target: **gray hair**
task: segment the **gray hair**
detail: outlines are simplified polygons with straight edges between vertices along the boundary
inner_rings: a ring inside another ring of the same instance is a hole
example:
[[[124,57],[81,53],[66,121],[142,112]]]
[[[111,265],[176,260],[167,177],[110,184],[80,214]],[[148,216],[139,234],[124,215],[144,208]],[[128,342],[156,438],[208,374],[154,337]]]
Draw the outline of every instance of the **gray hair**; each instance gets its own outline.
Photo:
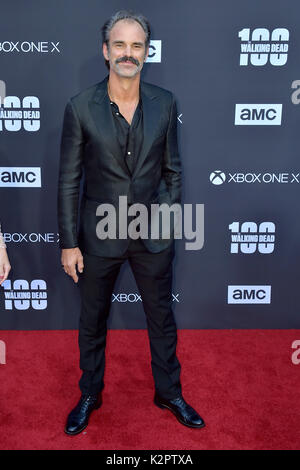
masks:
[[[102,28],[102,44],[106,44],[108,48],[109,42],[109,36],[110,32],[113,27],[118,21],[123,20],[135,21],[140,24],[145,33],[146,37],[145,42],[146,49],[150,43],[151,29],[150,24],[146,17],[141,14],[135,13],[131,11],[124,10],[120,10],[111,16],[104,24]],[[107,66],[109,69],[109,61],[105,60]]]

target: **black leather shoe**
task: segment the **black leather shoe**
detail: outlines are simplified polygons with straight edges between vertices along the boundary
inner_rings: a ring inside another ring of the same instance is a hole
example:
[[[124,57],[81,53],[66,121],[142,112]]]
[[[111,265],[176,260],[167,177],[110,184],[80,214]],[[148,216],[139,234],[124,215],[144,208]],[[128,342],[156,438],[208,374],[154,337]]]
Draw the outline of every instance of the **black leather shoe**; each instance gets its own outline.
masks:
[[[76,406],[70,413],[68,417],[65,429],[65,433],[71,435],[75,435],[81,432],[87,427],[90,414],[94,409],[98,409],[102,404],[102,400],[101,393],[94,395],[86,395],[82,394],[81,398]]]
[[[205,425],[204,421],[198,413],[189,405],[185,401],[182,396],[180,396],[174,399],[170,400],[165,399],[160,396],[155,392],[154,402],[158,407],[162,408],[166,408],[170,410],[176,417],[179,422],[184,425],[189,427],[196,428],[203,428]]]

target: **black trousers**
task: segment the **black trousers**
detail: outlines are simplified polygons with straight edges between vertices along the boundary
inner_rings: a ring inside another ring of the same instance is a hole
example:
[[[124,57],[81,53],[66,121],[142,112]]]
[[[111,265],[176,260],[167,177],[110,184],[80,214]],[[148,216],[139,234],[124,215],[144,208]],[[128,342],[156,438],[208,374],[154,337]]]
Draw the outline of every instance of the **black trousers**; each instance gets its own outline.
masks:
[[[84,270],[80,277],[79,283],[81,292],[81,311],[79,329],[80,366],[82,374],[79,384],[82,393],[99,393],[104,387],[105,353],[107,326],[107,320],[110,309],[113,290],[120,268],[124,261],[128,259],[136,281],[146,316],[151,355],[151,366],[156,391],[166,399],[172,399],[181,394],[180,372],[181,367],[176,355],[177,335],[177,330],[172,309],[172,263],[174,255],[174,241],[169,248],[159,253],[151,253],[145,247],[141,239],[131,240],[127,251],[119,258],[110,258],[95,256],[83,253],[84,263]]]

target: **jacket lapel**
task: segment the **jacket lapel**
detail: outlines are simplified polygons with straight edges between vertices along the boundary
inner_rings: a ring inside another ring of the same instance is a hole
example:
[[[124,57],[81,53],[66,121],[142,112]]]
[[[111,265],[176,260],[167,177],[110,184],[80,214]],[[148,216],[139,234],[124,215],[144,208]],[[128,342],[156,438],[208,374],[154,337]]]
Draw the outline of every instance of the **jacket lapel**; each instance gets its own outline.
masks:
[[[112,155],[125,172],[130,176],[130,173],[125,161],[117,138],[115,125],[110,107],[110,103],[106,96],[107,92],[107,85],[108,75],[103,81],[99,83],[92,99],[89,103],[89,108],[95,124],[100,134],[103,145]]]
[[[159,104],[159,100],[156,99],[157,96],[151,91],[145,82],[141,81],[141,94],[143,114],[143,131],[144,135],[142,148],[137,160],[136,165],[132,177],[134,178],[141,168],[145,160],[153,142],[154,141],[160,119],[161,112]]]

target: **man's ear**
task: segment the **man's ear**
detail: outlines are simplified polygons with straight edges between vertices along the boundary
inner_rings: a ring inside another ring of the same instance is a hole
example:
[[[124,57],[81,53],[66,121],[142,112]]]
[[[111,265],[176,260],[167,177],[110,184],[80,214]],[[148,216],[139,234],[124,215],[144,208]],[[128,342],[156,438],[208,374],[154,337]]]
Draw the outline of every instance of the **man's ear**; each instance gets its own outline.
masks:
[[[146,62],[149,52],[149,45],[146,50],[145,55],[144,62]]]
[[[107,60],[109,60],[108,49],[107,44],[105,43],[103,43],[102,49],[104,58]]]

